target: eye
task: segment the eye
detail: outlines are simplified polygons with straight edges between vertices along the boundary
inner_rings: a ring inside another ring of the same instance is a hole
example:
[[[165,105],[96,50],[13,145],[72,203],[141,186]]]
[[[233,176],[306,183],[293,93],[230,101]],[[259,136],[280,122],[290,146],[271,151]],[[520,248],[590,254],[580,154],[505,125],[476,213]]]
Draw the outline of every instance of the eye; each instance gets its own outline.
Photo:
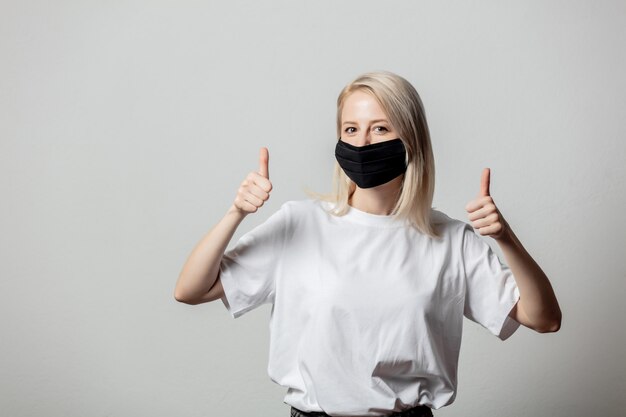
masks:
[[[388,129],[384,126],[377,126],[373,128],[375,131],[380,133],[384,133],[388,132]]]
[[[356,128],[352,127],[347,127],[345,130],[346,133],[354,133],[356,130]]]

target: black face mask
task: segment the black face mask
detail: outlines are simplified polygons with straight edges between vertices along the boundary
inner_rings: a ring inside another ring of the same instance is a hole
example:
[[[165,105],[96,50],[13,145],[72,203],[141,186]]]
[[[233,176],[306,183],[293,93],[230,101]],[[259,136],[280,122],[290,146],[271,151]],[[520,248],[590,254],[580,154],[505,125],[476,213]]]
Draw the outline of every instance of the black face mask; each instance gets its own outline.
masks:
[[[348,144],[339,139],[336,145],[335,152],[336,159],[348,177],[356,183],[361,188],[371,188],[388,182],[402,174],[406,171],[405,159],[406,157],[406,150],[400,138],[359,147]]]

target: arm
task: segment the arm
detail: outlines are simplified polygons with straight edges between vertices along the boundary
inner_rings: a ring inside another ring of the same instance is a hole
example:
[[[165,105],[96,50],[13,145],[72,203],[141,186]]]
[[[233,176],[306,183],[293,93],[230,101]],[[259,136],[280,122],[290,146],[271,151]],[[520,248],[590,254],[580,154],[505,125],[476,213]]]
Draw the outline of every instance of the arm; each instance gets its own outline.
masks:
[[[175,287],[174,296],[177,301],[189,304],[197,304],[212,301],[222,297],[224,293],[219,276],[220,265],[224,252],[234,233],[247,214],[256,212],[269,198],[269,194],[272,188],[269,178],[268,166],[269,154],[267,148],[262,148],[260,154],[260,163],[259,172],[250,172],[241,184],[234,202],[225,215],[202,239],[193,250],[183,267]]]
[[[540,332],[557,332],[560,328],[562,315],[555,295],[548,278],[524,247],[503,218],[502,220],[505,225],[503,232],[500,237],[496,239],[512,271],[520,292],[520,299],[509,315],[521,324]]]
[[[509,316],[521,324],[539,332],[555,332],[560,329],[562,315],[555,295],[549,280],[545,274],[523,246],[499,211],[489,193],[490,171],[487,167],[483,172],[481,183],[481,191],[478,197],[466,206],[472,225],[482,236],[490,236],[497,241],[512,272],[520,292],[520,299],[511,312]]]
[[[224,295],[219,276],[219,267],[222,256],[235,231],[246,215],[233,205],[229,209],[225,216],[209,231],[195,247],[184,265],[177,282],[174,296],[177,301],[189,304],[197,304],[216,300]]]

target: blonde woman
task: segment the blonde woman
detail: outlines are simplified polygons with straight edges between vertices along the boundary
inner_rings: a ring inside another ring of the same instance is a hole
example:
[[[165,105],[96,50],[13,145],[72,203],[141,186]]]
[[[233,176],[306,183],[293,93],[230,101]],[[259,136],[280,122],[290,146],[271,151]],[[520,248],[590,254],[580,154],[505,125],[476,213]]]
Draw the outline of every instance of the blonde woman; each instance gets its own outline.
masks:
[[[336,159],[332,193],[283,203],[265,222],[243,235],[232,250],[224,252],[238,225],[249,214],[257,211],[269,197],[273,187],[269,178],[268,149],[261,148],[259,170],[246,176],[227,215],[195,246],[181,272],[174,292],[177,301],[195,304],[221,299],[234,318],[264,303],[273,303],[270,325],[271,342],[268,369],[271,379],[288,389],[283,401],[291,407],[291,416],[432,416],[432,410],[451,404],[455,398],[463,316],[475,321],[504,341],[522,324],[540,333],[559,330],[562,314],[548,278],[520,243],[489,195],[489,169],[484,170],[478,196],[466,206],[471,225],[432,208],[435,172],[431,144],[424,109],[417,91],[404,78],[389,72],[365,73],[346,86],[338,97]],[[509,264],[503,264],[480,235],[495,238]]]

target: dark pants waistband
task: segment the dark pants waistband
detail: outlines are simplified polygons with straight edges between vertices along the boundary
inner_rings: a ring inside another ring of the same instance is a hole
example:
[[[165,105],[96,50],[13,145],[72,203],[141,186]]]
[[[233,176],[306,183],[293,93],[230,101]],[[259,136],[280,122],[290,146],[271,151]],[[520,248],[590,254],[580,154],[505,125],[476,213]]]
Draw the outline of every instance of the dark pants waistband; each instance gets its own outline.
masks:
[[[421,405],[399,412],[394,412],[386,417],[433,417],[432,410],[426,406]],[[323,412],[317,412],[313,411],[309,412],[302,411],[292,406],[291,409],[291,417],[330,417],[329,415]]]

